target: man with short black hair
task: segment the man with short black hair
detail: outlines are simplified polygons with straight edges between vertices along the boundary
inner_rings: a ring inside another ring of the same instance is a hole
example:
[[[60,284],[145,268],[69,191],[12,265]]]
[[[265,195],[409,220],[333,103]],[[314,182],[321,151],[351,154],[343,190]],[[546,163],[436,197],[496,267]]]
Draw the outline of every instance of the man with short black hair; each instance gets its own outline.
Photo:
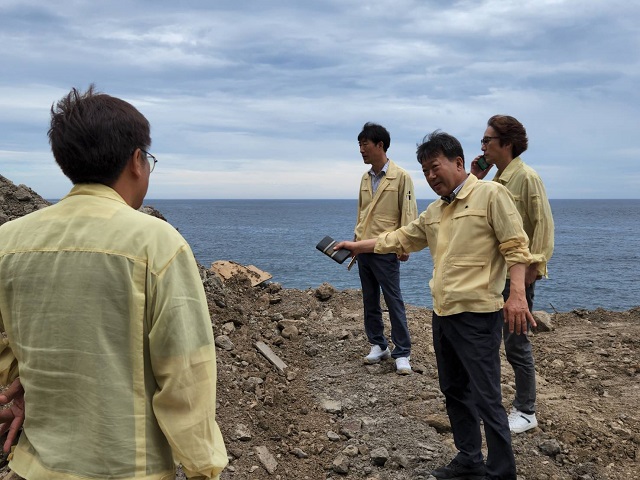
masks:
[[[386,231],[391,231],[408,224],[417,217],[417,206],[412,179],[407,172],[387,157],[386,153],[390,145],[390,135],[383,126],[370,122],[365,124],[358,137],[360,153],[365,164],[371,165],[371,169],[363,174],[359,190],[358,213],[354,239],[358,240],[374,238]],[[397,374],[408,375],[412,372],[410,364],[411,340],[406,317],[405,307],[400,288],[400,261],[406,261],[410,255],[364,253],[358,256],[358,266],[363,298],[365,332],[371,346],[371,350],[364,360],[366,364],[373,364],[390,357],[395,359]],[[388,309],[394,350],[390,351],[384,329],[380,296],[381,289]]]
[[[175,463],[180,462],[188,478],[217,479],[227,463],[226,450],[216,420],[216,357],[208,306],[195,259],[185,239],[166,222],[138,211],[146,194],[155,159],[148,151],[151,143],[149,121],[128,102],[94,91],[93,85],[84,94],[74,89],[51,109],[50,147],[58,164],[74,185],[68,195],[53,205],[0,226],[0,329],[5,330],[10,350],[2,350],[0,365],[11,381],[18,373],[24,392],[26,418],[24,428],[10,464],[12,471],[30,480],[57,478],[104,478],[160,480],[175,477]]]
[[[433,337],[440,387],[445,397],[447,410],[458,454],[450,463],[431,472],[438,479],[491,479],[516,480],[516,469],[507,416],[501,402],[500,368],[500,350],[502,326],[505,320],[511,331],[518,334],[526,332],[528,322],[535,323],[527,307],[524,289],[525,267],[532,261],[521,219],[507,189],[495,182],[482,182],[465,171],[463,150],[457,138],[437,130],[426,138],[417,149],[417,156],[429,185],[440,198],[432,203],[415,221],[394,231],[380,234],[377,238],[356,242],[339,242],[334,249],[347,248],[356,256],[368,252],[404,254],[428,247],[433,258],[433,276],[429,283],[433,301]],[[502,295],[507,269],[511,275],[511,295],[504,301]],[[484,426],[488,456],[484,464],[482,450],[481,420]]]

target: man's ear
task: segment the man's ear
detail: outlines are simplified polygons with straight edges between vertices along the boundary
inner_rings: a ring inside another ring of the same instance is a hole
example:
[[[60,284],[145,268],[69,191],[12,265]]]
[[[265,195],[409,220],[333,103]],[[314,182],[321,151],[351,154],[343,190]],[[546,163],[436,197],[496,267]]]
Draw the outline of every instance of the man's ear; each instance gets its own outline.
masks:
[[[135,149],[128,162],[126,168],[129,169],[130,173],[137,178],[142,176],[144,172],[144,162],[146,162],[146,158],[144,158],[140,148]]]
[[[459,170],[463,170],[465,169],[464,165],[464,161],[462,157],[458,156],[455,160],[456,161],[456,165]]]

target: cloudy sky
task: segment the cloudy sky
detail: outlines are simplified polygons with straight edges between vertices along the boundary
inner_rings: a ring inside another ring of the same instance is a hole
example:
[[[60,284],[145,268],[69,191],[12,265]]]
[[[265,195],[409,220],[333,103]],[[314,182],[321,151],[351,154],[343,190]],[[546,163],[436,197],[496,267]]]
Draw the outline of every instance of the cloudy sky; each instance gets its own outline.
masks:
[[[74,87],[82,89],[95,82],[98,90],[123,98],[133,104],[152,122],[152,151],[159,159],[147,198],[355,198],[359,178],[365,168],[359,155],[356,137],[366,120],[381,123],[389,129],[392,139],[389,156],[412,173],[419,198],[434,198],[415,159],[415,146],[427,132],[440,128],[460,138],[469,161],[478,153],[487,118],[496,113],[514,115],[527,127],[531,147],[522,157],[543,176],[550,198],[640,198],[640,3],[628,0],[497,0],[475,1],[412,0],[214,0],[174,1],[3,0],[0,4],[0,174],[51,199],[63,196],[71,186],[52,159],[46,136],[51,105]]]

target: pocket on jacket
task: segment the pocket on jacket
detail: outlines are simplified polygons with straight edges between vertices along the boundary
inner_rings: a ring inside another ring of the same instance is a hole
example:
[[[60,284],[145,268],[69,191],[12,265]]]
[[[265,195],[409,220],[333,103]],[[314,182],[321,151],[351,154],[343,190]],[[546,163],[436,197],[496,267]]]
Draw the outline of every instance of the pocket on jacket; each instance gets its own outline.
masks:
[[[445,291],[455,299],[464,299],[485,298],[488,292],[490,277],[490,266],[489,259],[485,257],[473,255],[457,255],[450,258],[444,268],[443,274]]]
[[[399,226],[399,222],[397,217],[386,216],[382,215],[374,215],[372,222],[371,230],[377,235],[383,232],[392,231],[396,230]]]

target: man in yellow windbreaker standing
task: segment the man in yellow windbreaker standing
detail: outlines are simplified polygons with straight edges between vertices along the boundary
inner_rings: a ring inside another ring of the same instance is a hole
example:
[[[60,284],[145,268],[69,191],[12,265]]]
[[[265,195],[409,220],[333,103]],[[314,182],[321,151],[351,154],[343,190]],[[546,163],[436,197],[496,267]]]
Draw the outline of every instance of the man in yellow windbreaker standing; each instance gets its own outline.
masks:
[[[528,149],[528,138],[524,127],[515,117],[504,115],[493,115],[488,122],[480,145],[489,168],[483,171],[478,167],[478,157],[471,164],[471,173],[483,179],[494,164],[498,170],[493,180],[505,186],[513,195],[517,209],[523,219],[523,227],[529,238],[529,248],[534,260],[527,268],[525,276],[526,294],[529,310],[533,312],[533,304],[536,280],[547,277],[547,264],[553,254],[554,246],[554,222],[550,205],[543,182],[537,172],[525,163],[519,156]],[[528,335],[515,335],[504,325],[503,335],[506,357],[514,371],[516,391],[509,417],[510,431],[515,434],[522,433],[534,428],[538,425],[536,414],[536,374],[531,342]],[[510,279],[508,274],[502,297],[508,298],[510,291]]]
[[[371,169],[363,174],[360,185],[357,223],[355,229],[355,241],[374,238],[382,233],[394,230],[410,223],[417,217],[417,206],[413,183],[408,173],[389,159],[386,154],[390,144],[390,135],[383,126],[372,123],[366,123],[358,137],[360,152],[365,164],[371,165]],[[406,318],[405,307],[400,288],[400,261],[408,260],[409,254],[397,255],[393,253],[364,253],[358,256],[358,266],[363,298],[365,332],[372,347],[370,352],[365,358],[365,363],[373,364],[390,357],[395,359],[397,373],[401,375],[411,374],[410,358],[411,340]],[[380,297],[381,289],[388,309],[391,326],[391,336],[394,346],[393,352],[388,349],[388,341],[384,334],[384,327]]]

